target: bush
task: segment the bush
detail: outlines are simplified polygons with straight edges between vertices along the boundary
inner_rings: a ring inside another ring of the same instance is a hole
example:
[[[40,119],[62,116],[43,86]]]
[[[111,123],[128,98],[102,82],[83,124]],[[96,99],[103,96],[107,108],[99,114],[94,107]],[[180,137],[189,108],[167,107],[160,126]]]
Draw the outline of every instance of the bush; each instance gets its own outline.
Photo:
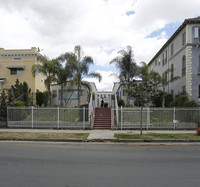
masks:
[[[187,101],[189,101],[189,99],[187,95],[177,95],[175,98],[174,102],[170,103],[169,106],[172,107],[186,107],[184,106]]]
[[[173,95],[171,94],[167,94],[165,97],[165,107],[169,107],[171,105],[169,104],[173,102]]]
[[[19,121],[24,119],[25,117],[26,119],[27,114],[26,110],[23,108],[21,109],[14,109],[13,108],[14,112],[12,117],[14,121]],[[15,107],[25,107],[25,103],[22,101],[15,101],[13,105]]]
[[[124,100],[120,99],[118,101],[118,106],[121,107],[121,106],[124,107],[125,105],[125,104]]]
[[[26,104],[22,101],[15,101],[13,104],[14,107],[24,107],[25,105]]]
[[[45,107],[47,105],[48,97],[48,92],[36,92],[36,104],[40,106],[42,106],[44,103]]]
[[[184,105],[186,107],[198,107],[197,102],[196,104],[195,100],[188,100],[190,101],[186,101]]]
[[[7,115],[7,96],[4,90],[3,89],[2,95],[0,97],[0,117],[6,117]]]
[[[200,127],[197,127],[196,131],[198,136],[200,136]]]

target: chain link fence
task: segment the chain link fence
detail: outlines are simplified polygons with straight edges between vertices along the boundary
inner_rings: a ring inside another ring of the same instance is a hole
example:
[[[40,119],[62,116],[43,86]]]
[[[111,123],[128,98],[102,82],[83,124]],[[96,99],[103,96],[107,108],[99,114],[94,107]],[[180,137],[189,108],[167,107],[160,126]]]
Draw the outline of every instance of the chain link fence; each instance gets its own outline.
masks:
[[[90,120],[88,117],[88,108],[56,108],[45,108],[25,107],[8,107],[7,110],[7,125],[8,127],[17,128],[47,128],[68,129],[89,129],[90,127]]]

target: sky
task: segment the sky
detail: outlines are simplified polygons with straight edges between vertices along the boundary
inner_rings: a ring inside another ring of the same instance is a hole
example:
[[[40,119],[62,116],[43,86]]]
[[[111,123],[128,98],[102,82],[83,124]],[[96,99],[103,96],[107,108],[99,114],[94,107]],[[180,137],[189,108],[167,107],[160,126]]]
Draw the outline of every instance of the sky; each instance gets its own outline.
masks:
[[[61,54],[67,52],[73,52],[74,46],[81,45],[85,55],[92,56],[95,64],[90,66],[90,71],[95,71],[100,73],[103,78],[100,83],[95,79],[84,78],[84,79],[95,83],[99,91],[105,91],[112,90],[113,86],[113,82],[117,82],[119,80],[111,74],[119,72],[114,65],[110,65],[110,61],[118,55],[118,51],[127,47],[125,46],[131,46],[133,50],[136,63],[138,64],[142,61],[148,63],[170,37],[182,23],[185,19],[200,16],[200,0],[194,0],[191,1],[185,0],[96,0],[0,0],[0,48],[9,49],[24,49],[34,47],[39,47],[42,54],[47,56],[51,59],[57,57]]]

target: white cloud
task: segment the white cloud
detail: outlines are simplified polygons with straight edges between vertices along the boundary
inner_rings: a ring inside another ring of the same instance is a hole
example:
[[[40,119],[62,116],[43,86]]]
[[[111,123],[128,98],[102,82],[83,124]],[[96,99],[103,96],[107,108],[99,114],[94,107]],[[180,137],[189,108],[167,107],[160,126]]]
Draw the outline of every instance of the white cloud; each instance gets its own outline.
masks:
[[[73,51],[74,46],[78,44],[82,45],[85,54],[93,57],[97,66],[101,66],[105,68],[105,73],[110,61],[116,56],[118,51],[128,45],[133,47],[136,62],[139,63],[142,61],[149,62],[162,45],[164,44],[169,36],[163,31],[158,36],[148,37],[152,32],[165,28],[169,24],[173,23],[180,24],[187,18],[198,16],[200,4],[200,0],[194,0],[188,4],[188,0],[167,0],[106,0],[50,0],[8,0],[4,1],[0,1],[0,20],[1,24],[0,35],[0,46],[7,49],[16,48],[29,48],[33,46],[43,49],[43,53],[52,58],[56,57],[62,53],[68,51]],[[98,89],[110,88],[105,81],[97,85]],[[130,12],[135,12],[129,16],[125,13]]]

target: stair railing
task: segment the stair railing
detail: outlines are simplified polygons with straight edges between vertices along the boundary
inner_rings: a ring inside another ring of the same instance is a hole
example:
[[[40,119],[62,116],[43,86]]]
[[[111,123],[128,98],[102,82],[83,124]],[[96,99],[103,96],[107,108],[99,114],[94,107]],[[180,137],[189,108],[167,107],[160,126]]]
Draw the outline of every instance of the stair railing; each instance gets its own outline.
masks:
[[[117,97],[117,93],[115,93],[115,104],[116,116],[117,126],[119,122],[119,117],[118,104]]]
[[[88,114],[89,117],[89,121],[91,125],[91,130],[93,127],[93,91],[91,94],[89,105],[89,116]]]

